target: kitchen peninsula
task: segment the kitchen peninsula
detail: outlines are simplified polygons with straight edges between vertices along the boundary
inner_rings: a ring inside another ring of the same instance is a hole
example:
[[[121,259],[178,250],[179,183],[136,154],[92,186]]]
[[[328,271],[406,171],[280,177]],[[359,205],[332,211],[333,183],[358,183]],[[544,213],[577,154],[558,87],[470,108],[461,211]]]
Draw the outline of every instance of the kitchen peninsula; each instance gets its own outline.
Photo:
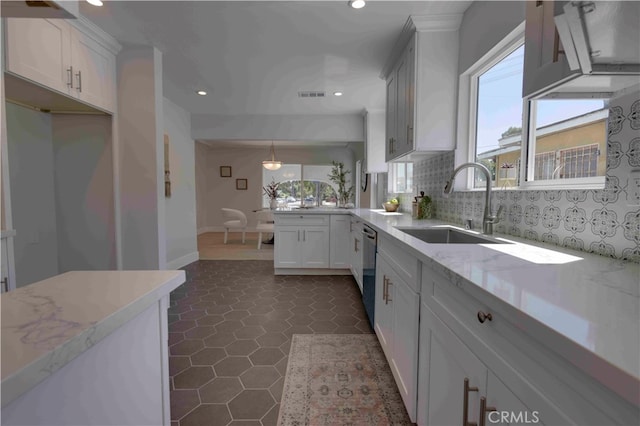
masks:
[[[185,271],[72,271],[21,288],[1,296],[2,425],[19,424],[118,424],[123,425],[146,424],[169,424],[169,393],[167,309],[169,302],[169,293],[185,281]]]

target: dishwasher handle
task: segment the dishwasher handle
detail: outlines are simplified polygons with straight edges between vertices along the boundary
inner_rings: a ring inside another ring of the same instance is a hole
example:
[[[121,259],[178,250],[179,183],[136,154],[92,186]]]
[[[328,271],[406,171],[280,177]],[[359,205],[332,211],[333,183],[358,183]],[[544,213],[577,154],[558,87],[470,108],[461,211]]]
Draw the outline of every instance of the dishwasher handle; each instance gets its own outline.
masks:
[[[372,229],[366,226],[363,226],[362,232],[364,236],[368,238],[369,239],[375,240],[377,236],[377,232]]]

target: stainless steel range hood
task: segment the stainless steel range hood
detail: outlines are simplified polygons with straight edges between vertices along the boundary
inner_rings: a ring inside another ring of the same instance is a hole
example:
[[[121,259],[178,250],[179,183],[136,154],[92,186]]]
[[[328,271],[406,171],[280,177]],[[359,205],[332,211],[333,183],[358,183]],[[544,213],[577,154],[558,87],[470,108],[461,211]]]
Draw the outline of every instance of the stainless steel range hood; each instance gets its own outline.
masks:
[[[597,92],[611,94],[640,84],[640,2],[634,1],[576,1],[572,2],[558,2],[555,18],[556,27],[570,69],[577,72],[574,78],[558,87],[544,97],[575,97],[581,94],[589,96]]]

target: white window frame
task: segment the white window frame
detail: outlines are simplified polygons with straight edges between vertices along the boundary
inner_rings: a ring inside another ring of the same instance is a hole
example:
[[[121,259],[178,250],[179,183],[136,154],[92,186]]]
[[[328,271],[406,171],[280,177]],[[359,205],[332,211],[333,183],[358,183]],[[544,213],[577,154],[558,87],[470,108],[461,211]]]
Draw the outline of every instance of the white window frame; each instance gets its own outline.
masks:
[[[526,143],[522,143],[521,152],[521,158],[525,158],[527,167],[520,169],[520,189],[527,190],[542,190],[546,189],[551,190],[578,189],[605,189],[606,176],[543,180],[534,180],[535,148],[535,143],[528,142],[535,139],[535,125],[530,124],[536,122],[536,114],[535,99],[524,100],[523,111],[523,140],[526,139]],[[606,156],[606,152],[602,154]]]
[[[525,24],[523,20],[512,32],[499,42],[477,62],[459,76],[458,104],[457,147],[455,154],[455,165],[457,166],[465,162],[475,162],[476,154],[477,101],[478,91],[478,77],[507,56],[514,50],[524,43]],[[454,180],[454,189],[466,191],[484,191],[484,188],[474,188],[473,169],[461,170],[459,177]]]
[[[414,165],[412,161],[402,161],[398,162],[390,162],[388,165],[388,181],[387,190],[389,193],[400,194],[413,193],[413,188],[414,184],[413,179],[413,167]],[[405,177],[404,176],[405,187],[405,191],[398,191],[395,185],[396,179],[396,168],[401,165],[404,167]],[[408,164],[412,164],[412,172],[410,175],[408,172]],[[409,180],[411,177],[411,186],[408,185]]]
[[[507,56],[524,42],[525,23],[523,22],[498,43],[472,66],[460,75],[458,97],[457,146],[455,153],[455,167],[465,162],[474,162],[476,157],[477,100],[478,92],[478,77]],[[567,179],[534,180],[535,143],[528,143],[535,138],[535,126],[529,125],[536,122],[536,108],[534,99],[523,99],[522,122],[521,165],[519,169],[518,186],[507,188],[511,190],[534,190],[549,189],[553,190],[568,189],[603,189],[605,184],[605,176]],[[473,169],[467,169],[461,171],[459,176],[454,180],[454,189],[466,191],[484,191],[484,188],[474,188],[473,175]],[[496,190],[503,189],[495,187]]]

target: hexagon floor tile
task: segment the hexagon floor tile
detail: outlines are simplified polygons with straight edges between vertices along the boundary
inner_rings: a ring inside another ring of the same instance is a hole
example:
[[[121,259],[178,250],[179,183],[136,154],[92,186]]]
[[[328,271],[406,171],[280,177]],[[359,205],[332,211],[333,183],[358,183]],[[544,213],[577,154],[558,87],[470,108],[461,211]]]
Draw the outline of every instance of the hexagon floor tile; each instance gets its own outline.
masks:
[[[266,426],[276,426],[292,333],[372,333],[365,315],[357,285],[351,276],[273,276],[273,261],[246,260],[242,261],[204,260],[195,262],[185,267],[187,281],[172,293],[169,312],[171,336],[169,350],[172,381],[176,387],[171,392],[171,412],[172,426],[185,426],[194,424],[227,425],[248,424]]]

